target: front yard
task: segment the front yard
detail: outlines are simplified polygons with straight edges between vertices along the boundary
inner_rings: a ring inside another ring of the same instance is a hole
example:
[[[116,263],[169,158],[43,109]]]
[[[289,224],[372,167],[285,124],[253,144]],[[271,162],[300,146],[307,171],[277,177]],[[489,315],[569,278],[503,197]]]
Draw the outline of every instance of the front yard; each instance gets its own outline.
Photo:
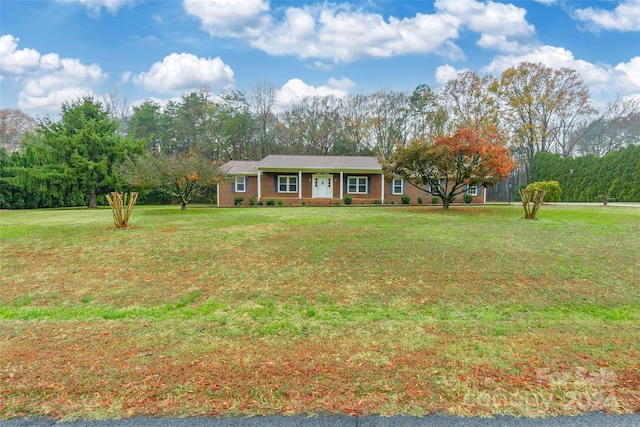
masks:
[[[600,411],[627,413],[640,410],[640,209],[632,207],[543,206],[536,221],[523,220],[521,206],[454,206],[447,212],[438,207],[269,207],[216,209],[136,206],[131,217],[131,230],[113,230],[110,210],[68,209],[0,212],[0,419],[28,415],[68,419],[155,416],[328,413],[369,414],[547,415]]]

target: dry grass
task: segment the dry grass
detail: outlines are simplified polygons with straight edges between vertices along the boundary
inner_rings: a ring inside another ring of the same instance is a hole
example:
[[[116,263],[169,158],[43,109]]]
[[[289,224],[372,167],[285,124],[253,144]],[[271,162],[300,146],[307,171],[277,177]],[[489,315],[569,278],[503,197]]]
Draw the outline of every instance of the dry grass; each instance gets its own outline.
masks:
[[[362,414],[507,414],[541,416],[596,411],[627,413],[640,411],[640,238],[640,209],[544,206],[537,221],[523,221],[520,207],[455,207],[449,213],[432,207],[199,209],[181,210],[137,206],[129,230],[110,230],[110,210],[45,210],[0,213],[0,418],[28,415],[67,419],[123,417],[139,415],[199,415],[333,413]]]

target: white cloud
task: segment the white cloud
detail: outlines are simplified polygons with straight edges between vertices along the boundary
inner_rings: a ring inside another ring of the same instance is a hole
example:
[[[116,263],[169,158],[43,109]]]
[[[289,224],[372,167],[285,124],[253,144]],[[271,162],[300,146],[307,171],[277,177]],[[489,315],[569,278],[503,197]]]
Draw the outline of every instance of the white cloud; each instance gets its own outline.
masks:
[[[344,2],[325,2],[299,6],[286,6],[273,12],[266,0],[244,0],[240,8],[236,0],[184,0],[185,10],[201,22],[202,27],[214,37],[231,37],[243,40],[250,45],[271,55],[293,55],[303,59],[324,60],[320,64],[326,68],[325,61],[336,63],[351,62],[361,58],[381,58],[411,54],[435,54],[454,60],[462,59],[465,55],[455,43],[461,29],[467,29],[481,34],[479,43],[482,47],[508,52],[522,52],[533,39],[536,30],[525,19],[526,10],[513,5],[490,1],[484,2],[473,0],[439,0],[435,2],[436,13],[428,14],[417,13],[414,17],[399,18],[392,16],[387,17]]]
[[[455,17],[468,29],[481,34],[477,44],[484,49],[493,49],[505,52],[522,52],[527,50],[529,45],[534,41],[535,27],[526,21],[526,10],[511,4],[498,3],[490,1],[486,2],[480,2],[473,0],[458,0],[454,1],[442,0],[436,0],[435,5],[437,10]]]
[[[48,113],[58,111],[62,103],[72,101],[80,97],[93,94],[92,87],[105,81],[107,76],[98,65],[84,65],[78,59],[60,58],[56,53],[41,54],[33,49],[18,49],[19,39],[10,35],[2,35],[0,39],[0,77],[7,77],[14,78],[23,85],[18,97],[18,106],[22,109],[31,111]]]
[[[435,73],[436,81],[441,84],[445,84],[449,81],[455,79],[458,75],[458,74],[466,70],[458,70],[452,66],[448,64],[442,66],[438,66]]]
[[[214,58],[200,58],[192,54],[182,53],[173,53],[159,62],[154,63],[149,71],[141,73],[133,77],[133,81],[149,90],[168,94],[200,89],[206,85],[217,87],[225,86],[233,83],[234,71],[218,57]]]
[[[276,91],[276,103],[275,110],[278,111],[284,110],[286,107],[301,101],[306,97],[315,97],[334,96],[338,98],[345,97],[348,93],[347,89],[353,87],[353,83],[348,79],[344,79],[338,80],[334,79],[330,79],[326,85],[316,87],[307,84],[298,78],[292,79],[285,83],[281,89]]]
[[[0,36],[0,77],[11,76],[22,76],[26,74],[36,73],[41,70],[54,70],[60,67],[60,61],[56,54],[41,55],[37,50],[27,48],[23,49],[17,49],[19,38],[15,37],[10,34]]]
[[[83,5],[87,8],[89,15],[95,18],[99,17],[103,8],[115,15],[122,6],[135,4],[134,3],[135,0],[56,0],[60,2],[73,3],[79,3]]]
[[[628,92],[636,91],[640,91],[640,56],[636,56],[626,63],[620,63],[616,65],[614,69],[619,77],[619,84],[627,89]]]
[[[269,9],[268,1],[262,0],[242,0],[240,4],[237,0],[184,0],[184,7],[186,12],[201,20],[202,28],[212,36],[225,37],[256,37],[269,22],[270,18],[266,13]]]
[[[62,103],[72,101],[82,96],[93,95],[92,87],[107,80],[107,75],[96,65],[86,66],[76,59],[65,58],[60,60],[61,65],[60,69],[37,76],[31,77],[26,80],[22,91],[19,95],[19,108],[27,110],[45,110],[51,112],[56,112]]]
[[[574,18],[578,20],[586,23],[588,27],[596,31],[601,30],[636,31],[640,31],[640,0],[623,0],[612,10],[606,10],[599,8],[594,8],[590,7],[576,10],[573,13]]]
[[[581,76],[593,94],[605,94],[609,96],[620,94],[630,94],[640,91],[640,56],[634,57],[628,62],[612,66],[608,64],[594,64],[574,57],[572,52],[560,47],[548,46],[542,46],[527,54],[520,55],[496,56],[492,62],[481,70],[498,76],[506,69],[517,65],[521,62],[541,63],[553,69],[559,69],[565,67],[576,70]]]
[[[386,20],[380,15],[351,9],[348,5],[338,5],[329,3],[297,8],[291,7],[286,10],[284,19],[262,34],[257,38],[250,41],[251,45],[273,55],[295,55],[301,58],[317,58],[333,60],[335,62],[349,62],[366,57],[381,58],[414,53],[434,53],[448,55],[448,50],[453,49],[459,56],[459,49],[450,42],[458,36],[457,27],[458,22],[449,16],[438,14],[430,15],[418,14],[413,18],[398,19],[393,17]]]

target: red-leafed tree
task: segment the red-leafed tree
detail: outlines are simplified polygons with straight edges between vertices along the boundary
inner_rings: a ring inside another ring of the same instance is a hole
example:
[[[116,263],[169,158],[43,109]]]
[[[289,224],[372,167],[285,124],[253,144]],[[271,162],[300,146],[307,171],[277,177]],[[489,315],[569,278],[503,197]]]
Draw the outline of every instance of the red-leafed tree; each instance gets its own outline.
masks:
[[[504,135],[491,126],[486,130],[471,128],[461,128],[454,135],[437,137],[435,141],[415,140],[406,146],[398,146],[389,161],[382,164],[386,179],[402,177],[410,184],[422,190],[427,194],[439,197],[445,210],[458,194],[463,193],[467,188],[493,185],[506,178],[514,167],[515,163],[509,150],[505,145]]]

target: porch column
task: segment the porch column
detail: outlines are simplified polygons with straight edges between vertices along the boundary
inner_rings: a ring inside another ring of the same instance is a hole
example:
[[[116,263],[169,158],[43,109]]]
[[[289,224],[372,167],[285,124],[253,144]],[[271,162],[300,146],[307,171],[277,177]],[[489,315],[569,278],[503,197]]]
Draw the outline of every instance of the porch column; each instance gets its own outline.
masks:
[[[258,195],[257,197],[259,202],[261,199],[261,172],[259,169],[257,172],[257,181],[258,191]]]
[[[340,171],[340,198],[342,201],[343,197],[343,186],[344,182],[343,175],[343,171]]]
[[[216,203],[219,208],[220,205],[220,183],[217,183],[216,188]]]
[[[384,204],[384,193],[385,185],[384,178],[384,174],[381,174],[381,203]]]
[[[298,176],[298,195],[299,199],[302,199],[302,171],[299,171]]]

